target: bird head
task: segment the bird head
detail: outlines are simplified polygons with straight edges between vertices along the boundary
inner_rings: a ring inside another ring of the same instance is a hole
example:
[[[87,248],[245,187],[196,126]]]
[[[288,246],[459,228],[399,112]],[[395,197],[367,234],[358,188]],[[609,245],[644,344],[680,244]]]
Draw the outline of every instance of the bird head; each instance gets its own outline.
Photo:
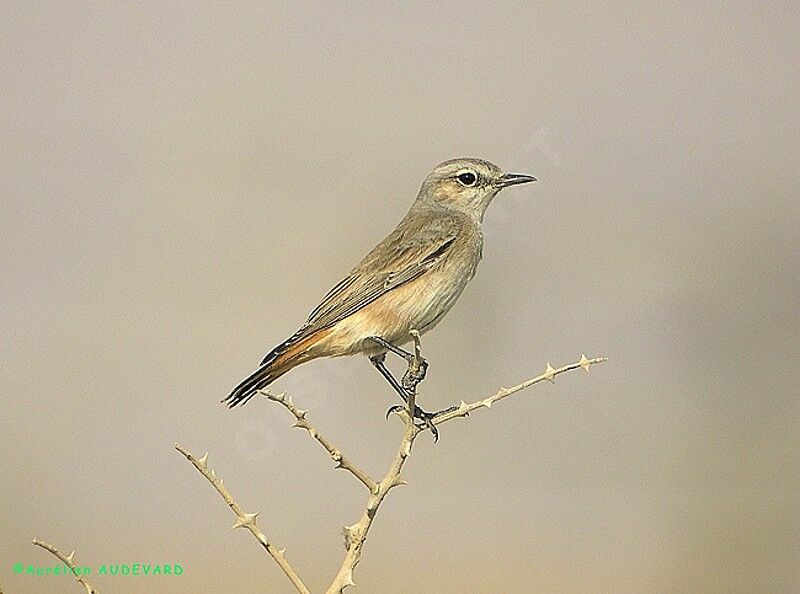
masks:
[[[502,189],[514,185],[535,181],[535,177],[525,174],[505,173],[497,166],[487,161],[473,158],[460,158],[443,162],[436,166],[423,183],[418,200],[433,203],[470,214],[478,220],[482,220],[484,212],[493,199]]]

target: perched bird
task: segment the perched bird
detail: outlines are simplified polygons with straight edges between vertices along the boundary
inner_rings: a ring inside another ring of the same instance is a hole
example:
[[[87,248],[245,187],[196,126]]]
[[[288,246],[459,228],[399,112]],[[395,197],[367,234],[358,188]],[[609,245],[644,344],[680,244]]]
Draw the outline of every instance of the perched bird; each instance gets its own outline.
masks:
[[[481,225],[485,211],[498,192],[509,186],[535,181],[534,177],[525,174],[503,173],[495,164],[479,159],[461,158],[442,162],[428,175],[409,211],[394,231],[382,241],[344,278],[332,288],[298,331],[267,354],[257,369],[237,386],[224,400],[231,407],[247,402],[256,393],[298,365],[320,357],[332,357],[364,353],[405,400],[408,396],[383,364],[387,350],[405,356],[410,355],[398,347],[411,341],[410,331],[414,329],[422,333],[434,327],[452,307],[475,272],[482,255],[483,239]]]

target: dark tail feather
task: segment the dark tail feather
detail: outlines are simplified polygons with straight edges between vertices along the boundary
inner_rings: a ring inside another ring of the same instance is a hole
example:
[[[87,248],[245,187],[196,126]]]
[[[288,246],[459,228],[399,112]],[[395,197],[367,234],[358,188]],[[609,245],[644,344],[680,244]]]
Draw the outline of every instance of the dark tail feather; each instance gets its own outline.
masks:
[[[264,357],[258,369],[236,386],[233,390],[222,402],[227,403],[228,407],[232,408],[238,405],[247,403],[258,391],[264,389],[279,377],[290,370],[294,365],[291,360],[292,356],[286,353],[299,339],[304,328],[301,330],[279,345]]]
[[[268,363],[258,369],[236,386],[228,396],[222,400],[230,408],[246,403],[260,390],[267,387],[271,383],[280,375],[282,375],[282,371],[278,372]]]
[[[260,364],[262,366],[274,361],[307,334],[307,326],[305,325],[287,339],[264,356]]]

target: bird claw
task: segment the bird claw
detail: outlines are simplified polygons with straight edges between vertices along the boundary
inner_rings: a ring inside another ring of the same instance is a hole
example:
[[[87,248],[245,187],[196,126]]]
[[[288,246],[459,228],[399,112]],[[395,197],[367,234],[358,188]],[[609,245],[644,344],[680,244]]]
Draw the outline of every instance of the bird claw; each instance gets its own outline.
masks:
[[[426,428],[430,430],[433,436],[434,443],[438,442],[439,436],[439,432],[433,421],[436,415],[435,413],[429,413],[418,408],[414,417],[421,420],[421,423],[415,425],[420,428]]]
[[[418,407],[416,412],[415,417],[421,419],[421,423],[417,425],[417,427],[430,429],[434,439],[434,443],[438,442],[439,434],[435,421],[439,416],[458,410],[459,406],[451,406],[444,409],[431,413],[424,411]]]
[[[386,420],[387,418],[387,421],[391,414],[396,413],[394,414],[399,414],[401,411],[406,410],[406,407],[402,405],[394,405],[389,408],[386,413]]]
[[[433,421],[438,414],[441,414],[442,410],[436,413],[430,413],[415,405],[415,411],[414,416],[415,422],[415,426],[420,429],[429,429],[434,437],[434,442],[437,442],[439,437],[439,433],[438,429]],[[408,411],[407,407],[402,405],[394,405],[389,408],[386,413],[387,420],[392,413],[398,414],[403,411]]]

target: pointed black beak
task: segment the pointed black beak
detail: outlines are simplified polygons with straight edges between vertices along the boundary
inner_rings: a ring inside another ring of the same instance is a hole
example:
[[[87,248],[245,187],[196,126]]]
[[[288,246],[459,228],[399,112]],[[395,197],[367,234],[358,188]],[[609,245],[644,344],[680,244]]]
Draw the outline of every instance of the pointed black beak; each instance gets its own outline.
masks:
[[[501,176],[498,185],[502,188],[514,185],[537,181],[535,177],[526,174],[506,173]]]

